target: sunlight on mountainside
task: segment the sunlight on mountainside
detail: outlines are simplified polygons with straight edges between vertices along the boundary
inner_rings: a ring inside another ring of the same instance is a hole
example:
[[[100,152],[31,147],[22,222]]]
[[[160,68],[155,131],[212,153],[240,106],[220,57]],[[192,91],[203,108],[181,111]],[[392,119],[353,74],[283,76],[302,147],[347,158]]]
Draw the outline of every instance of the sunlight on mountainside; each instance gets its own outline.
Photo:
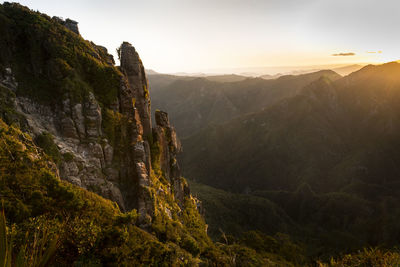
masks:
[[[114,1],[99,0],[77,1],[21,0],[16,3],[0,1],[0,266],[196,266],[235,267],[260,266],[379,267],[400,266],[400,37],[398,33],[400,1],[388,0],[378,4],[374,0],[334,1],[294,0]]]

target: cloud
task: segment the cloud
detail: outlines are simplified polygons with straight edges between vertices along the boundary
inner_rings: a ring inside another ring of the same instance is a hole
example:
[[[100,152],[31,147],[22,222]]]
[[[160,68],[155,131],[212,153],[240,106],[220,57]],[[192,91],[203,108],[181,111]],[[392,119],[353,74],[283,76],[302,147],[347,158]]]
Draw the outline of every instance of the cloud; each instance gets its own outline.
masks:
[[[352,52],[348,52],[346,53],[340,53],[332,54],[332,56],[355,56],[356,54]]]
[[[383,52],[381,51],[367,51],[367,53],[372,54],[377,54],[375,53],[380,54]]]

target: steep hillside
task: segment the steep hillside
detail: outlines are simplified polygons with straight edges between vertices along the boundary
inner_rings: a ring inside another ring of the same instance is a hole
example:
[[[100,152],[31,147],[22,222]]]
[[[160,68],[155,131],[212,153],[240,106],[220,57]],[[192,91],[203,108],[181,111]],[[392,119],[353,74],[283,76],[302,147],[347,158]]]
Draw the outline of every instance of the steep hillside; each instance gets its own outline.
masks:
[[[399,166],[400,162],[399,145],[400,127],[400,64],[395,62],[377,66],[368,66],[344,78],[334,81],[322,78],[306,87],[297,96],[285,99],[263,111],[238,118],[228,123],[206,128],[198,134],[183,140],[183,145],[189,153],[183,155],[184,174],[199,182],[233,192],[250,194],[266,198],[279,206],[297,223],[310,230],[308,236],[313,237],[321,251],[346,250],[363,246],[382,244],[391,246],[397,243],[399,228],[394,222],[399,220],[399,210],[397,206],[400,200]]]
[[[202,199],[202,204],[204,208],[204,212],[205,218],[209,226],[208,232],[212,237],[216,238],[220,236],[222,230],[231,235],[239,236],[244,232],[256,230],[272,235],[278,232],[283,233],[288,233],[296,228],[293,222],[281,208],[274,203],[262,197],[255,196],[248,194],[235,194],[191,181],[190,186],[194,195]]]
[[[259,111],[286,97],[295,95],[303,87],[325,75],[333,81],[341,77],[332,71],[320,71],[318,72],[296,76],[292,75],[283,76],[273,80],[267,80],[259,78],[249,78],[242,81],[225,83],[211,81],[206,78],[189,79],[189,78],[161,83],[159,77],[150,76],[149,81],[152,86],[152,103],[154,107],[167,111],[171,115],[172,121],[181,137],[186,137],[211,124],[220,124],[247,113]]]
[[[197,260],[191,255],[195,251],[188,252],[189,248],[183,249],[172,242],[164,243],[159,241],[156,236],[144,231],[136,226],[138,216],[135,210],[128,213],[121,213],[117,205],[113,202],[59,179],[56,166],[34,143],[30,136],[13,127],[8,126],[0,119],[0,155],[2,160],[0,164],[1,174],[0,179],[1,183],[0,190],[4,208],[8,220],[13,223],[15,245],[17,249],[22,245],[33,241],[36,235],[40,234],[39,230],[49,232],[51,238],[60,238],[54,261],[64,266],[68,266],[74,263],[81,266],[87,266],[137,264],[151,264],[164,263],[173,265],[187,263],[196,264]],[[185,228],[181,227],[175,230],[177,234]]]

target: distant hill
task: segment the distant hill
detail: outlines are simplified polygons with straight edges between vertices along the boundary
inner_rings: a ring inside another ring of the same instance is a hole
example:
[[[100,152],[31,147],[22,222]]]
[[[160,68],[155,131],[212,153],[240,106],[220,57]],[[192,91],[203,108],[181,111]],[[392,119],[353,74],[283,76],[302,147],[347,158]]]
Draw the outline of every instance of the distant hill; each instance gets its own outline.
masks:
[[[259,78],[248,78],[242,81],[226,83],[211,81],[207,78],[181,77],[171,76],[149,75],[149,81],[151,89],[152,107],[158,109],[166,110],[171,114],[171,118],[180,136],[186,137],[194,133],[212,123],[223,123],[241,115],[258,111],[270,105],[283,98],[296,95],[301,88],[318,79],[324,76],[334,80],[339,79],[341,76],[332,71],[327,70],[301,75],[286,75],[273,80],[267,80]]]
[[[332,70],[343,76],[349,75],[351,73],[360,70],[365,65],[354,64],[353,65],[343,66],[345,67],[333,68]]]
[[[159,88],[163,88],[178,80],[185,80],[189,81],[197,78],[198,77],[186,76],[178,76],[166,74],[151,74],[147,76],[151,87],[151,93]]]
[[[279,74],[272,75],[266,74],[259,77],[267,80],[273,79],[276,79],[284,75],[282,74],[279,73]]]
[[[159,73],[151,69],[147,69],[145,70],[147,75],[152,75],[159,74]]]
[[[234,74],[225,74],[223,75],[206,76],[203,78],[206,78],[208,80],[218,82],[237,82],[242,81],[248,79],[248,77]]]
[[[203,75],[199,76],[183,76],[167,74],[162,74],[152,71],[148,75],[149,80],[151,84],[151,89],[157,90],[160,88],[167,86],[173,82],[179,80],[189,81],[192,80],[199,78],[203,78],[210,81],[219,82],[223,83],[224,82],[235,82],[242,81],[249,78],[248,77],[233,74],[213,75],[207,76]]]
[[[316,66],[310,69],[310,67],[306,68],[303,71],[302,69],[294,70],[287,72],[279,73],[271,75],[272,74],[267,74],[259,76],[260,78],[267,79],[275,79],[285,75],[298,75],[310,73],[319,71],[320,70],[325,70],[329,69],[337,73],[342,76],[345,76],[353,72],[360,70],[364,65],[356,64],[352,64],[354,65],[348,65],[339,67],[327,66]]]

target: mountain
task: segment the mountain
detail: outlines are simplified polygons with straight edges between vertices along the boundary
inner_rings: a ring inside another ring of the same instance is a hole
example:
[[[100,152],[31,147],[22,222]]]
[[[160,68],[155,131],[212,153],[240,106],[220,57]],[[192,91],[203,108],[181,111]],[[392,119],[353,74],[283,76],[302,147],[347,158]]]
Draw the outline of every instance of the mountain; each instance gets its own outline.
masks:
[[[266,74],[259,77],[267,80],[272,79],[276,79],[280,77],[281,76],[283,76],[283,74],[279,74],[279,73],[274,75]]]
[[[146,74],[149,75],[155,75],[159,74],[159,73],[151,69],[145,69]]]
[[[336,190],[345,177],[372,179],[378,173],[385,174],[386,181],[395,180],[397,173],[392,161],[386,161],[385,173],[369,167],[367,171],[363,166],[369,166],[368,161],[389,149],[388,144],[394,149],[394,138],[398,133],[398,93],[400,64],[394,62],[378,66],[368,66],[346,77],[334,81],[323,77],[302,89],[299,94],[278,102],[262,111],[237,118],[227,123],[209,127],[199,133],[184,140],[184,144],[191,152],[189,157],[219,158],[219,152],[225,155],[223,166],[233,166],[225,168],[227,180],[213,178],[219,177],[211,168],[202,166],[195,172],[189,171],[196,159],[185,160],[185,170],[198,178],[203,171],[209,172],[206,176],[215,183],[222,183],[217,187],[232,185],[237,190],[245,188],[238,176],[246,177],[246,185],[251,185],[251,181],[255,180],[254,188],[279,188],[292,189],[301,182],[310,182],[322,191]],[[360,164],[359,168],[347,168],[346,161]],[[219,164],[219,160],[204,161],[205,164]],[[319,178],[324,177],[323,184]]]
[[[353,65],[349,65],[341,67],[331,69],[334,71],[343,76],[345,76],[351,74],[353,72],[360,70],[365,65],[354,64]]]
[[[303,87],[323,76],[329,77],[333,80],[341,78],[335,72],[327,70],[301,75],[286,75],[274,80],[267,80],[259,78],[249,78],[244,81],[224,83],[212,81],[205,78],[191,78],[175,80],[171,79],[167,80],[166,76],[161,83],[159,77],[149,76],[149,82],[152,87],[152,103],[153,107],[167,111],[171,115],[171,119],[177,130],[180,136],[186,137],[211,124],[216,123],[223,123],[241,115],[258,111],[271,105],[277,101],[286,97],[293,96]]]
[[[261,75],[260,78],[267,79],[275,79],[281,77],[279,76],[288,75],[298,75],[310,73],[315,72],[321,70],[329,69],[337,73],[342,76],[344,76],[348,75],[353,72],[360,70],[364,65],[354,64],[350,65],[347,65],[338,67],[332,66],[316,66],[302,70],[300,69],[290,71],[283,74],[280,73],[272,75],[269,74]]]
[[[192,196],[187,182],[181,175],[177,157],[182,148],[167,113],[156,110],[152,121],[150,102],[150,90],[143,64],[134,46],[124,41],[118,49],[121,66],[115,66],[114,59],[104,48],[82,38],[76,22],[70,19],[64,20],[36,12],[18,4],[6,2],[0,6],[0,195],[4,212],[1,213],[0,260],[14,266],[26,261],[25,266],[38,266],[37,258],[53,259],[53,265],[68,266],[227,266],[234,260],[240,266],[275,264],[288,261],[281,257],[262,254],[244,244],[213,243],[207,234],[207,226],[201,214],[201,202]]]
[[[147,76],[153,92],[153,87],[158,88],[163,88],[178,80],[182,80],[189,81],[197,78],[199,77],[183,76],[178,76],[167,74],[151,74]]]
[[[226,74],[222,75],[213,75],[205,76],[206,79],[211,81],[220,82],[237,82],[242,81],[248,78],[248,77],[243,76],[234,74]]]
[[[366,246],[375,246],[379,244],[390,246],[397,244],[399,229],[397,225],[399,210],[396,205],[400,202],[399,172],[400,156],[399,152],[400,120],[400,63],[393,62],[376,66],[369,65],[345,77],[335,80],[323,77],[303,88],[297,95],[284,99],[261,111],[234,119],[224,124],[210,126],[182,141],[185,150],[191,152],[183,155],[184,174],[197,182],[232,192],[263,197],[276,204],[308,234],[301,235],[303,242],[305,235],[308,243],[318,249],[320,255],[326,251],[346,251]],[[204,192],[197,196],[206,203],[208,198]]]
[[[167,74],[161,74],[153,72],[150,73],[146,71],[147,74],[152,87],[156,88],[155,91],[158,88],[163,88],[178,80],[189,81],[202,77],[207,80],[211,81],[220,82],[236,82],[241,81],[247,79],[247,77],[233,74],[229,75],[218,75],[204,76],[206,75],[198,76],[179,76]]]

